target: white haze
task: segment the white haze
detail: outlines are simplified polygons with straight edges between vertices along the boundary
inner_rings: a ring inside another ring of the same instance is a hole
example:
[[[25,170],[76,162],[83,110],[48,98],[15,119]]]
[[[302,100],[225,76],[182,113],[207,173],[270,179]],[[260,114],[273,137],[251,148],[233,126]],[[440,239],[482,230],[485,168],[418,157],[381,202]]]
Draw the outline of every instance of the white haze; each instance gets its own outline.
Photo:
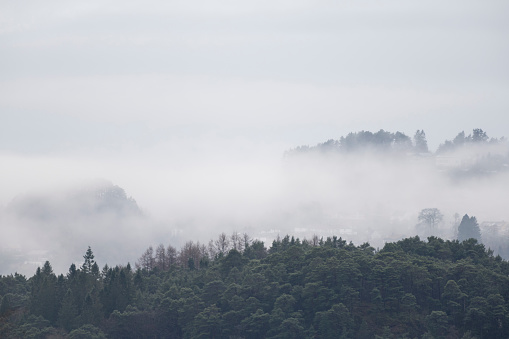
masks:
[[[2,264],[3,274],[14,270],[29,274],[36,264],[48,258],[58,272],[65,272],[72,261],[78,263],[87,246],[93,247],[100,265],[133,263],[148,246],[161,243],[178,247],[190,240],[205,243],[222,232],[245,232],[270,244],[275,237],[288,234],[308,239],[314,234],[321,236],[338,235],[357,244],[367,241],[380,248],[385,241],[391,241],[418,234],[416,227],[418,213],[425,208],[438,207],[445,217],[434,234],[451,239],[454,234],[454,213],[474,215],[481,221],[509,220],[506,202],[509,173],[503,171],[482,176],[473,175],[460,178],[437,166],[435,157],[427,156],[384,154],[369,151],[342,155],[313,153],[283,158],[283,152],[251,146],[248,153],[240,152],[237,159],[231,148],[227,157],[214,157],[207,153],[211,145],[193,145],[197,148],[188,156],[160,149],[151,154],[123,154],[121,158],[88,159],[23,157],[3,154],[1,175],[5,189],[2,195],[4,210],[2,217],[2,248],[12,255],[23,253],[26,264],[14,266],[6,262]],[[76,213],[82,207],[68,197],[75,192],[92,187],[94,175],[116,179],[113,183],[125,189],[128,196],[135,198],[144,215],[127,215],[120,217],[108,214]],[[57,215],[31,217],[10,214],[8,209],[18,201],[31,196],[38,196],[56,209]],[[486,150],[476,149],[475,154],[508,154],[507,144],[497,149],[493,146]],[[4,180],[15,176],[17,181]],[[167,154],[164,159],[154,155]],[[229,147],[217,144],[213,147]]]
[[[434,158],[411,157],[406,159],[368,155],[329,159],[312,156],[284,160],[284,151],[303,144],[312,145],[362,130],[401,131],[412,137],[417,129],[425,129],[431,151],[460,132],[482,127],[492,137],[506,136],[509,123],[509,43],[509,4],[498,0],[437,1],[411,2],[398,0],[353,2],[268,0],[260,1],[201,0],[195,1],[89,1],[82,3],[57,0],[29,2],[2,1],[0,9],[0,275],[18,270],[30,276],[44,259],[49,259],[57,272],[65,272],[72,261],[78,263],[90,244],[100,265],[133,263],[148,245],[172,244],[178,248],[186,240],[205,242],[223,232],[240,231],[268,241],[286,233],[301,237],[336,234],[357,242],[369,241],[379,247],[384,241],[414,234],[419,210],[430,207],[439,208],[445,216],[440,235],[451,237],[450,223],[454,213],[474,215],[483,220],[509,220],[505,210],[507,177],[504,173],[452,180],[436,168]],[[78,202],[64,198],[90,186],[96,180],[105,180],[119,186],[136,200],[144,216],[74,215]],[[13,202],[35,196],[54,203],[48,207],[58,214],[41,221],[12,213]]]

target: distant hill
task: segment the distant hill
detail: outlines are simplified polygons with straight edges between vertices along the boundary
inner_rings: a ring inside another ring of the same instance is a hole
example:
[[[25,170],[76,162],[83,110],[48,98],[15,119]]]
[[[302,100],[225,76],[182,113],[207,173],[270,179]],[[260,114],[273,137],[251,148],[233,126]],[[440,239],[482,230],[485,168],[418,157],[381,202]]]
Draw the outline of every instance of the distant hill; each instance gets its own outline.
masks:
[[[79,260],[81,249],[92,244],[98,251],[102,259],[111,262],[118,262],[118,248],[147,236],[145,230],[151,219],[144,215],[135,200],[127,195],[124,189],[109,182],[102,181],[73,188],[41,193],[28,193],[15,197],[0,213],[0,223],[3,233],[0,243],[0,273],[15,271],[25,273],[31,273],[46,260],[52,260],[57,271],[66,271],[68,263],[59,259],[65,256]],[[140,250],[132,248],[133,257]]]
[[[15,198],[6,208],[5,212],[10,215],[16,216],[20,218],[43,222],[81,218],[92,218],[107,215],[118,217],[141,216],[142,212],[133,198],[127,196],[124,189],[116,185],[105,182],[81,188],[63,191],[58,191],[51,194],[46,193],[42,194],[26,194]]]
[[[313,146],[302,145],[286,151],[285,159],[295,159],[307,155],[333,155],[337,156],[346,155],[368,155],[372,157],[376,156],[380,159],[390,156],[396,156],[403,159],[416,157],[427,158],[435,165],[438,170],[446,172],[456,179],[477,176],[490,175],[494,173],[505,172],[509,170],[509,143],[505,137],[498,138],[488,137],[487,133],[481,129],[473,129],[472,133],[467,136],[463,130],[452,140],[446,140],[440,144],[435,153],[428,150],[426,135],[423,130],[417,130],[412,139],[400,131],[392,132],[381,130],[377,132],[363,131],[350,133],[337,139],[331,139]]]
[[[398,131],[394,133],[382,129],[377,132],[363,131],[352,133],[341,137],[337,140],[331,139],[313,146],[299,146],[286,152],[287,156],[295,155],[308,152],[342,152],[342,153],[363,151],[367,150],[376,151],[387,151],[407,153],[427,153],[428,151],[426,136],[423,130],[417,131],[413,139],[403,133]]]

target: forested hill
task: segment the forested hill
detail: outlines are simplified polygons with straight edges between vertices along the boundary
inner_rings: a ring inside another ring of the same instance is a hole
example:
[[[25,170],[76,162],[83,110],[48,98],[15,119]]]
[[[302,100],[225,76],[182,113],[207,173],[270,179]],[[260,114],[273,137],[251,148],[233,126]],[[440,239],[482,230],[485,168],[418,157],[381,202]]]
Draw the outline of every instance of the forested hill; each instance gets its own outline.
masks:
[[[135,258],[139,249],[132,251],[134,240],[140,241],[140,235],[135,235],[137,229],[145,229],[149,221],[135,200],[127,195],[123,188],[106,181],[94,182],[72,187],[58,187],[48,190],[34,191],[18,195],[4,207],[0,205],[0,219],[2,230],[5,236],[0,245],[0,275],[17,271],[30,274],[49,257],[57,272],[65,272],[69,266],[69,257],[72,261],[82,256],[82,249],[92,242],[103,258],[119,263]],[[120,257],[116,248],[124,246],[127,242],[131,244]]]
[[[362,131],[354,133],[350,133],[346,136],[343,136],[338,140],[331,139],[313,146],[299,146],[286,152],[287,156],[295,155],[301,153],[313,151],[328,152],[347,152],[365,150],[408,152],[424,153],[428,152],[427,140],[424,131],[417,131],[413,139],[401,132],[392,133],[382,129],[377,132],[373,133],[369,131]]]
[[[127,196],[123,188],[112,184],[108,182],[101,182],[100,184],[90,185],[89,187],[60,192],[53,192],[53,194],[29,194],[16,197],[13,201],[8,204],[5,213],[26,219],[42,222],[57,223],[55,222],[66,221],[78,218],[96,218],[105,215],[111,215],[119,218],[127,216],[137,215],[141,215],[142,213],[134,199]]]
[[[382,250],[376,252],[368,243],[356,246],[337,237],[301,241],[288,236],[274,242],[268,251],[261,241],[246,241],[235,249],[218,250],[213,258],[205,255],[197,258],[184,248],[179,253],[159,251],[154,258],[152,250],[142,257],[136,270],[130,266],[104,267],[101,272],[90,249],[86,252],[81,267],[71,266],[67,275],[56,276],[48,262],[29,279],[19,275],[1,276],[0,338],[314,338],[509,338],[509,264],[472,239],[461,242],[430,237],[425,242],[416,237],[386,244]]]
[[[353,132],[341,137],[337,140],[331,139],[313,146],[302,145],[287,151],[284,155],[289,156],[312,152],[331,152],[342,153],[357,152],[366,150],[408,154],[408,153],[417,154],[432,153],[428,147],[428,142],[424,130],[417,130],[412,138],[404,133],[397,131],[394,133],[382,129],[376,132],[365,131]],[[464,131],[458,133],[453,140],[446,140],[440,144],[435,154],[440,155],[451,153],[462,149],[480,146],[503,144],[507,142],[506,138],[490,138],[484,130],[480,129],[473,129],[472,133],[467,135]]]

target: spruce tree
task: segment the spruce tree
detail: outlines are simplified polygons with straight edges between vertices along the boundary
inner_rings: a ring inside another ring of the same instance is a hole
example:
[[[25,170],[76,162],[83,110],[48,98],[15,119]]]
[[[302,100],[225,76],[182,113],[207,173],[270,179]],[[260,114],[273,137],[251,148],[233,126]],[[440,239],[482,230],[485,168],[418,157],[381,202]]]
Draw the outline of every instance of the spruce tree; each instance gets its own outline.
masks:
[[[81,269],[85,273],[90,273],[95,262],[93,253],[90,247],[90,245],[87,250],[85,255],[83,256],[84,260],[84,262]]]
[[[463,217],[461,222],[458,228],[458,240],[463,241],[468,239],[473,238],[481,242],[481,235],[479,226],[475,216],[469,217],[466,213]]]

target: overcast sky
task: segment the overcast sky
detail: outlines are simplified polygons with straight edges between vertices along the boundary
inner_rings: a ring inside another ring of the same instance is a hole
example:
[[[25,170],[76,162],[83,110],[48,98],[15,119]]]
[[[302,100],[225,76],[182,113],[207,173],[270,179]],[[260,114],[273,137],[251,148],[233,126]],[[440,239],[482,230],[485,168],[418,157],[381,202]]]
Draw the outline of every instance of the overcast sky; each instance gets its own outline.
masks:
[[[509,3],[502,1],[250,1],[81,1],[0,1],[0,153],[2,157],[3,185],[16,191],[13,175],[29,183],[41,178],[32,172],[35,167],[44,173],[55,173],[56,167],[65,172],[121,180],[120,166],[126,173],[142,163],[146,170],[161,171],[177,167],[187,169],[220,161],[241,166],[280,158],[285,149],[305,144],[311,145],[355,131],[399,130],[411,136],[418,129],[425,129],[432,151],[445,139],[452,139],[459,131],[482,127],[492,137],[507,136],[509,97]],[[60,172],[54,180],[64,180]]]
[[[403,132],[412,137],[417,129],[425,129],[431,151],[464,129],[467,134],[474,128],[482,128],[491,137],[509,136],[509,2],[500,0],[406,1],[304,1],[294,0],[218,1],[213,0],[185,1],[53,1],[0,1],[0,208],[22,193],[37,191],[50,192],[59,187],[101,178],[123,187],[149,216],[167,220],[159,231],[166,231],[190,217],[210,234],[210,225],[219,225],[227,217],[248,223],[291,200],[294,204],[314,198],[333,205],[332,211],[357,199],[359,212],[368,204],[390,203],[386,193],[394,187],[390,178],[395,177],[401,197],[393,204],[408,215],[404,224],[412,228],[418,211],[426,207],[444,207],[444,213],[467,212],[483,218],[506,219],[503,192],[494,188],[507,186],[503,180],[482,184],[491,200],[458,202],[457,196],[469,197],[470,186],[450,189],[429,179],[419,181],[418,187],[431,187],[429,196],[408,188],[420,172],[406,169],[375,172],[375,177],[369,178],[377,164],[366,163],[366,168],[345,169],[355,180],[340,181],[351,176],[331,172],[330,178],[317,169],[318,183],[304,173],[310,184],[297,193],[285,187],[280,161],[285,150],[301,145],[311,145],[361,130]],[[18,226],[2,224],[7,240],[2,246],[12,246]],[[40,242],[39,233],[29,230],[34,244]],[[40,243],[41,251],[54,245]],[[279,227],[275,221],[263,227]],[[102,236],[117,237],[117,231]]]
[[[188,141],[215,136],[220,139],[245,138],[256,143],[266,141],[290,146],[315,143],[358,130],[399,130],[411,135],[417,129],[425,129],[431,146],[435,147],[446,138],[452,138],[462,129],[482,128],[493,136],[505,136],[508,120],[509,88],[509,3],[502,1],[228,1],[101,1],[83,3],[70,1],[1,1],[0,8],[0,145],[2,150],[35,153],[117,147],[130,144],[144,148],[178,139]]]

